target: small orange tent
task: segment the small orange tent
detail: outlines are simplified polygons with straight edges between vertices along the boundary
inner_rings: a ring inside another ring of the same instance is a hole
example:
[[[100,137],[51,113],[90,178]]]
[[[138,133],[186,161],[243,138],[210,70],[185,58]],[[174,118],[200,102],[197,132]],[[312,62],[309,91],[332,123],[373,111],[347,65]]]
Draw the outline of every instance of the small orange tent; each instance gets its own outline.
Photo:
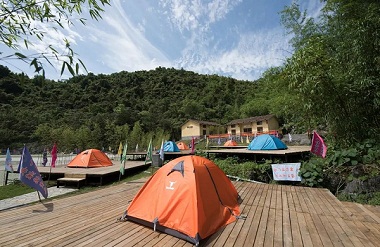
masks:
[[[232,140],[228,140],[228,141],[224,143],[224,146],[238,146],[238,143],[236,141]]]
[[[190,149],[188,145],[186,143],[182,142],[178,142],[177,145],[180,150],[189,150]]]
[[[219,167],[215,165],[212,161],[200,156],[189,155],[177,158],[171,161],[159,169],[145,184],[131,202],[122,218],[152,227],[156,230],[184,239],[194,244],[198,245],[201,240],[206,238],[219,230],[219,229],[232,222],[240,215],[240,211],[238,203],[238,194],[235,188],[231,182]]]
[[[88,168],[94,168],[99,167],[112,166],[113,164],[111,160],[109,159],[107,155],[99,150],[95,149],[89,149],[82,152],[76,156],[75,157],[67,166],[67,167]]]

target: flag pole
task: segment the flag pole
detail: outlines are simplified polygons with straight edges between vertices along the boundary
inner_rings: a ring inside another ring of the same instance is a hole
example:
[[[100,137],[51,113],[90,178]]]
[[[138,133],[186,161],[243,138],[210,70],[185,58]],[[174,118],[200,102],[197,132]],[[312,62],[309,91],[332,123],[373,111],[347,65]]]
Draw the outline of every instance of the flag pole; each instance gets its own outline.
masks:
[[[6,170],[4,170],[4,186],[7,185],[8,173],[8,171]]]
[[[122,173],[120,169],[119,176],[119,181],[120,183]],[[123,171],[125,171],[125,162],[122,162],[123,167]]]
[[[39,201],[42,203],[40,195],[38,191],[38,190],[35,191],[37,192],[39,199]]]
[[[49,174],[47,183],[47,187],[49,185],[51,173],[52,164],[50,164]]]

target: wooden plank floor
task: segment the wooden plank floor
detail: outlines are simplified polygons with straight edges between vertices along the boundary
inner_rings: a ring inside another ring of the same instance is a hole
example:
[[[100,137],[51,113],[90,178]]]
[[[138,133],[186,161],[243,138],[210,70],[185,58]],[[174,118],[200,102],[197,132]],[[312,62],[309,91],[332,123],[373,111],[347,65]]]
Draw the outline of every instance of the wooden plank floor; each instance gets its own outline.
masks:
[[[72,174],[79,174],[96,175],[101,176],[116,172],[119,172],[120,168],[120,161],[113,161],[114,165],[105,167],[89,168],[72,168],[65,166],[59,166],[52,168],[48,167],[38,166],[38,169],[41,174],[63,174],[67,173]],[[126,170],[138,167],[146,166],[144,161],[127,161],[125,164],[125,168]]]
[[[237,189],[243,200],[240,206],[242,213],[247,219],[240,219],[230,224],[202,242],[200,246],[355,246],[380,246],[380,207],[338,201],[328,190],[322,189],[277,185],[273,185],[242,182],[234,182]],[[189,242],[155,231],[132,222],[118,222],[117,220],[124,212],[128,204],[146,180],[138,180],[115,186],[111,186],[84,194],[54,200],[4,211],[0,211],[0,246],[177,246],[193,246]]]

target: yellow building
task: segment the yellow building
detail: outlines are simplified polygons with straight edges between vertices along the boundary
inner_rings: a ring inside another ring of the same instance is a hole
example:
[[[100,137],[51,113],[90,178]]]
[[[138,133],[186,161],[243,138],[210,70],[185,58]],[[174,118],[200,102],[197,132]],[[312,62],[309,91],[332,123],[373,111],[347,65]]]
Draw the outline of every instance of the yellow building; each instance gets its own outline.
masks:
[[[214,129],[219,129],[217,128],[221,126],[220,125],[214,122],[203,121],[190,119],[186,123],[182,125],[181,130],[181,139],[186,140],[193,138],[191,137],[199,138],[203,137],[212,133]]]
[[[227,131],[229,135],[236,136],[249,136],[266,133],[273,134],[277,132],[279,128],[279,124],[277,119],[275,115],[269,114],[271,115],[257,116],[248,118],[232,120],[231,122],[227,123]]]

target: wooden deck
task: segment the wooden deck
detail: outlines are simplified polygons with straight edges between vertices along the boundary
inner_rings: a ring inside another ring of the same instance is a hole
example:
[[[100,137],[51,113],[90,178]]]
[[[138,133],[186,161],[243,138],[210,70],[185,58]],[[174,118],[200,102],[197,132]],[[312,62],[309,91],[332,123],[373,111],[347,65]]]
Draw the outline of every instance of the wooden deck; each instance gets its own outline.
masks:
[[[60,178],[64,177],[64,174],[77,174],[86,175],[86,182],[94,183],[101,185],[105,182],[110,181],[117,181],[120,171],[120,165],[121,165],[120,161],[113,161],[114,164],[112,166],[93,168],[71,168],[64,166],[59,166],[51,168],[49,167],[38,166],[39,173],[48,177],[49,175],[54,179]],[[145,161],[127,161],[125,164],[125,175],[127,175],[129,171],[133,171],[135,169],[140,169],[149,167],[150,163],[145,164]]]
[[[283,150],[248,150],[247,147],[239,146],[240,148],[233,147],[235,148],[213,149],[203,150],[206,154],[208,158],[211,153],[218,156],[236,156],[256,161],[260,161],[263,159],[280,159],[286,162],[291,162],[289,161],[296,162],[301,158],[302,159],[306,156],[310,154],[310,146],[288,146],[288,148]]]
[[[380,208],[376,207],[338,201],[328,190],[311,188],[241,182],[234,182],[243,200],[240,206],[243,215],[248,217],[230,224],[201,243],[201,246],[312,246],[380,246]],[[132,222],[117,222],[140,187],[144,184],[145,180],[138,180],[115,186],[111,186],[88,193],[50,201],[8,210],[0,211],[0,246],[123,246],[193,246],[189,243],[163,233],[155,232],[151,229]]]

